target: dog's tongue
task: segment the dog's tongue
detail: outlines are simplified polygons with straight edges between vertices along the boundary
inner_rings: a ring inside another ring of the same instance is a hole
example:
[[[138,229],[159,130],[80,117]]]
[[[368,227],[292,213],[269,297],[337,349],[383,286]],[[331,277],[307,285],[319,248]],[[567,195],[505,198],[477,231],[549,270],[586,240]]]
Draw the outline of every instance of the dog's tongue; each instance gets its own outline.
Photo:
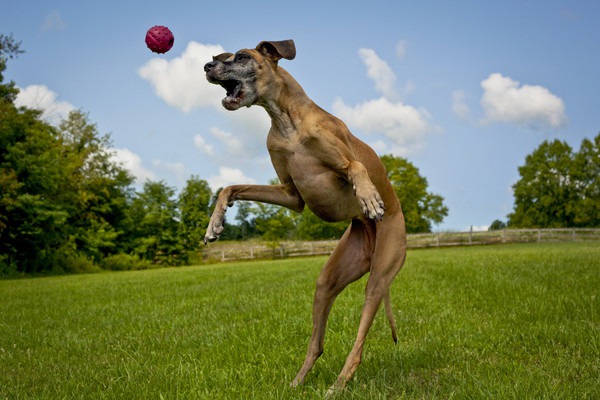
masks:
[[[227,95],[235,98],[239,96],[240,91],[241,87],[241,83],[237,83],[234,87],[232,92],[228,92]]]
[[[241,83],[239,83],[227,90],[227,95],[222,101],[223,106],[227,109],[232,110],[237,109],[238,105],[241,101]]]

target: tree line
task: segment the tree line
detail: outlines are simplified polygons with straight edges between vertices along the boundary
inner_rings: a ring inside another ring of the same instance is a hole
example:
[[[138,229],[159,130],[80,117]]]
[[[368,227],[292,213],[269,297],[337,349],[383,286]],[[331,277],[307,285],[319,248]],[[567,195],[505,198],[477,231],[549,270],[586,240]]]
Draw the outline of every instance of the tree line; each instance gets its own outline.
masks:
[[[74,110],[57,127],[45,122],[40,111],[14,105],[18,90],[14,82],[5,83],[3,76],[8,60],[21,54],[20,45],[12,37],[0,34],[0,274],[58,272],[79,272],[106,269],[114,270],[147,268],[152,265],[182,265],[188,262],[188,255],[202,251],[202,242],[216,196],[206,181],[197,176],[190,176],[181,192],[162,181],[146,181],[141,190],[136,190],[134,177],[113,156],[109,134],[102,135],[86,113]],[[314,240],[340,238],[348,223],[331,224],[321,221],[307,208],[301,215],[273,205],[239,201],[235,216],[228,216],[222,240],[242,240],[254,238],[274,242],[286,239]],[[414,232],[430,232],[433,223],[440,223],[448,212],[441,196],[428,192],[428,182],[408,160],[390,155],[381,157],[405,210],[408,230]]]

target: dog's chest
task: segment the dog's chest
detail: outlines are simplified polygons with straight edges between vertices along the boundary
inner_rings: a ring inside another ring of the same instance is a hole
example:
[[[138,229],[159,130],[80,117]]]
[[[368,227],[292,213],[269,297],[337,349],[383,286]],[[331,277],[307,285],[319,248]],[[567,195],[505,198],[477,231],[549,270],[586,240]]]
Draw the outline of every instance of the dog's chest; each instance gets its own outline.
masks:
[[[291,178],[297,190],[310,209],[323,219],[329,221],[338,221],[347,219],[356,213],[354,197],[352,186],[319,158],[307,147],[300,145],[274,145],[269,147],[274,167],[279,176],[285,176]]]
[[[323,163],[316,152],[308,146],[301,140],[296,137],[291,138],[271,140],[268,141],[268,149],[275,169],[279,172],[283,172],[283,175],[289,175],[295,180],[305,180],[317,177],[328,172],[332,172]]]

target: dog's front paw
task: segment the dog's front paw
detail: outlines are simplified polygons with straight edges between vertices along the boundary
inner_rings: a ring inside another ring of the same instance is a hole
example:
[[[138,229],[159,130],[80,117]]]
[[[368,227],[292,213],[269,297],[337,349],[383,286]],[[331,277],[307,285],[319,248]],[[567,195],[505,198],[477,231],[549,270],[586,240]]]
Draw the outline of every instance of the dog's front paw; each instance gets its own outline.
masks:
[[[357,190],[355,187],[356,196],[362,211],[367,218],[372,219],[379,221],[382,220],[383,216],[385,212],[385,206],[383,201],[379,193],[374,186],[369,190],[363,191]]]
[[[224,230],[224,213],[218,213],[215,211],[211,217],[204,239],[204,243],[208,245],[208,242],[213,242],[217,240],[220,236]]]

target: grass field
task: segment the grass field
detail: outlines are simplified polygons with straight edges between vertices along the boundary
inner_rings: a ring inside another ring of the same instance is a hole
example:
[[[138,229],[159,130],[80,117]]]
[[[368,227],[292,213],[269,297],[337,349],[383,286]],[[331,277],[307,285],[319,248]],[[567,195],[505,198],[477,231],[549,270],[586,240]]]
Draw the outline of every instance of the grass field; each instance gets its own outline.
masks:
[[[303,361],[310,333],[311,305],[315,279],[325,257],[111,273],[0,281],[0,399],[71,399],[318,399],[335,379],[354,341],[363,299],[364,279],[353,285],[339,297],[331,313],[324,353],[302,387],[294,390],[288,386]],[[379,313],[368,337],[362,365],[340,398],[359,399],[468,399],[600,399],[600,244],[591,242],[453,248],[411,251],[391,293],[401,340],[394,346],[383,312]]]

